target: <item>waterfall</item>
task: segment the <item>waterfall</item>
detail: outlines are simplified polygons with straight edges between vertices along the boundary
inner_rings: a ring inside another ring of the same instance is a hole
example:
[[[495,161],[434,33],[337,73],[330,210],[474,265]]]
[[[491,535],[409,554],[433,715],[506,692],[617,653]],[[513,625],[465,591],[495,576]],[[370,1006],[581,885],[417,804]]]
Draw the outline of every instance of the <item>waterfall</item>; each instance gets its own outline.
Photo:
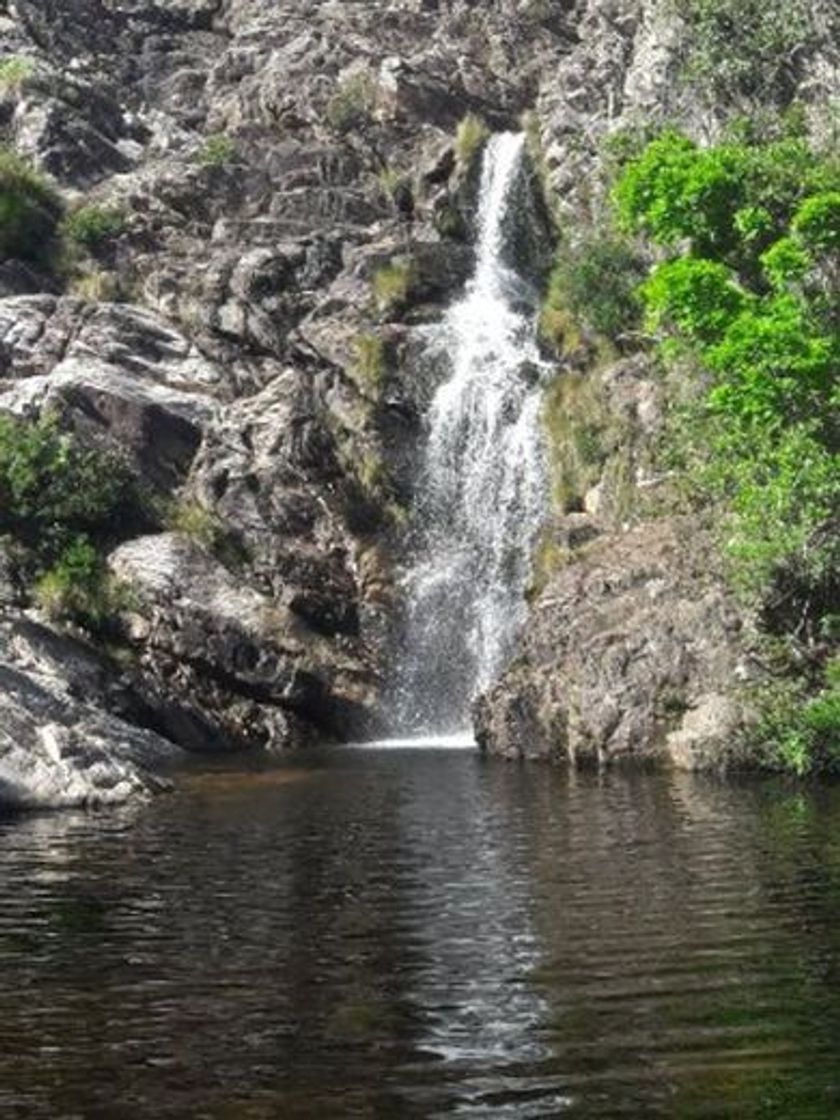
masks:
[[[525,612],[524,594],[529,576],[530,556],[544,514],[546,489],[540,421],[540,360],[535,341],[535,293],[511,263],[510,217],[522,199],[524,136],[505,132],[489,139],[483,155],[475,271],[461,299],[449,309],[442,322],[429,330],[428,346],[451,365],[451,374],[434,396],[428,418],[429,433],[415,507],[413,563],[405,578],[407,610],[393,713],[401,732],[421,735],[453,733],[469,726],[470,699],[493,680],[509,656]]]

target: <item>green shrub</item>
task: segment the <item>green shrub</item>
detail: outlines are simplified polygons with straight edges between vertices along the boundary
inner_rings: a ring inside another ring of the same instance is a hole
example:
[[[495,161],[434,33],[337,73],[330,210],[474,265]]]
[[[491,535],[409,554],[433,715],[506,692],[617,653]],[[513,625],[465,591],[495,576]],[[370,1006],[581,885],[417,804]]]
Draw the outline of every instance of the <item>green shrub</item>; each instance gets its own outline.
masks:
[[[108,575],[102,557],[105,548],[136,527],[139,495],[125,464],[113,453],[83,447],[72,435],[61,432],[55,419],[48,417],[33,421],[0,416],[0,534],[11,542],[18,584],[31,590],[35,602],[54,620],[69,620],[96,630],[128,602],[126,590]]]
[[[690,238],[699,254],[717,256],[731,248],[734,240],[734,216],[744,206],[743,176],[737,152],[726,148],[701,151],[692,141],[676,132],[667,132],[650,143],[638,158],[630,162],[616,185],[614,195],[621,224],[628,232],[642,232],[661,245],[671,246]]]
[[[30,550],[41,566],[50,566],[76,538],[89,536],[93,541],[110,539],[119,523],[134,506],[136,499],[133,481],[122,461],[112,453],[83,447],[72,435],[61,432],[55,419],[48,416],[33,422],[0,415],[0,533],[7,533]]]
[[[791,228],[808,249],[821,253],[840,253],[840,191],[829,191],[806,198],[793,218]]]
[[[99,624],[109,612],[107,589],[107,578],[101,558],[91,543],[85,537],[78,537],[67,546],[50,569],[37,580],[34,591],[35,601],[50,619],[56,621],[70,620],[83,624]]]
[[[63,233],[70,241],[89,249],[94,249],[101,244],[119,235],[125,229],[126,219],[124,211],[119,207],[90,204],[78,208],[63,221]]]
[[[814,263],[812,258],[794,237],[781,237],[760,258],[760,263],[764,273],[771,285],[779,292],[788,291],[792,285],[800,285]]]
[[[0,92],[12,90],[19,90],[22,86],[35,72],[35,65],[33,60],[23,57],[13,56],[0,61]]]
[[[0,257],[15,257],[43,264],[49,258],[61,209],[59,198],[53,188],[27,163],[8,149],[0,148]]]
[[[611,234],[595,232],[574,246],[564,246],[559,250],[551,275],[541,314],[541,329],[544,337],[555,342],[561,352],[568,347],[570,320],[614,341],[638,327],[641,314],[641,304],[636,291],[645,272],[640,257],[628,243]]]
[[[628,162],[613,191],[619,223],[626,232],[643,233],[659,245],[670,249],[687,240],[694,254],[735,266],[749,279],[754,279],[757,260],[763,251],[789,230],[792,213],[809,195],[830,190],[834,174],[830,164],[813,153],[802,140],[786,139],[758,145],[730,143],[703,150],[679,132],[667,131],[650,143],[638,157]]]
[[[224,134],[216,134],[207,138],[203,143],[196,154],[196,160],[202,167],[222,167],[232,162],[236,154],[236,147],[232,138]]]
[[[753,693],[752,699],[759,713],[758,724],[750,736],[750,742],[760,761],[773,768],[791,772],[801,777],[817,772],[840,772],[840,686],[831,680],[830,665],[826,671],[824,686],[814,695],[809,696],[801,681],[787,679],[766,684]]]
[[[376,102],[377,85],[373,76],[367,69],[359,69],[343,77],[326,105],[325,118],[327,125],[336,132],[343,133],[365,126],[370,122]]]
[[[463,171],[470,168],[489,137],[490,131],[486,124],[480,117],[473,113],[469,113],[460,122],[456,130],[455,145],[456,158],[459,166]]]
[[[650,329],[657,330],[664,324],[675,326],[692,340],[701,343],[716,342],[748,303],[747,294],[734,282],[730,270],[717,262],[685,256],[659,265],[640,289],[647,311],[647,321]]]

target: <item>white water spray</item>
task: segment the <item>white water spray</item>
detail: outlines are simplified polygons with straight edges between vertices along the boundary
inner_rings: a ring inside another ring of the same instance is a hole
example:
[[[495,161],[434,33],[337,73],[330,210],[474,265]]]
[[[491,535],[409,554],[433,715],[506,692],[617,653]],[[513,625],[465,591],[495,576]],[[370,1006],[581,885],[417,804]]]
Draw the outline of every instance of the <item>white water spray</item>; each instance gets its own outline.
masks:
[[[401,733],[448,734],[468,726],[470,699],[494,679],[509,655],[525,614],[524,594],[529,574],[531,552],[544,514],[546,489],[540,422],[539,358],[535,341],[535,294],[509,263],[508,216],[520,200],[516,186],[522,182],[524,137],[506,132],[490,139],[483,156],[476,269],[464,295],[430,333],[430,348],[449,357],[453,373],[435,394],[429,416],[429,437],[415,511],[418,540],[414,565],[405,579],[408,611],[396,704],[396,721]]]

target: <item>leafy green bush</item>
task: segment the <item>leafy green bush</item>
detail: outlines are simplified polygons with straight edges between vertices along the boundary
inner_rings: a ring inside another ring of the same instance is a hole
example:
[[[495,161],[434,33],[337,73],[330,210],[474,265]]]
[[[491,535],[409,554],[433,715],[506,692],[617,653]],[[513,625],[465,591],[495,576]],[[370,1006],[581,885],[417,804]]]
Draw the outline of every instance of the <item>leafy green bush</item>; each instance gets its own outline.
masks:
[[[672,246],[685,239],[691,239],[698,253],[717,256],[732,245],[734,216],[744,203],[742,175],[735,151],[724,148],[702,151],[689,139],[676,132],[667,132],[648,145],[637,159],[630,161],[616,185],[615,194],[620,222],[628,232],[644,232],[658,244]]]
[[[118,534],[119,522],[135,504],[134,484],[127,469],[115,454],[83,447],[72,435],[62,432],[54,418],[45,417],[33,422],[0,415],[0,533],[7,533],[31,550],[42,566],[50,566],[79,536],[102,541]]]
[[[828,191],[809,197],[803,202],[792,221],[792,229],[808,249],[824,253],[840,253],[840,191]]]
[[[124,211],[118,207],[90,204],[79,208],[67,217],[63,224],[63,231],[66,237],[75,243],[91,249],[119,235],[125,228],[126,220]]]
[[[642,311],[637,290],[644,273],[643,264],[637,252],[624,240],[609,233],[594,232],[575,245],[560,247],[550,278],[541,316],[542,334],[552,341],[568,345],[568,314],[573,321],[611,340],[615,340],[638,327]]]
[[[98,630],[131,601],[128,590],[107,573],[103,560],[92,544],[82,536],[68,545],[51,568],[38,578],[34,588],[34,598],[41,610],[53,621],[72,621],[89,629]]]
[[[751,735],[752,745],[764,763],[772,768],[790,771],[801,777],[816,772],[840,772],[840,684],[831,681],[830,662],[824,685],[815,695],[809,696],[800,681],[786,680],[764,686],[754,698],[762,717]]]
[[[31,586],[36,601],[51,617],[69,619],[95,628],[124,603],[125,593],[106,574],[101,550],[131,530],[136,520],[138,498],[134,482],[122,461],[111,453],[83,447],[73,436],[61,431],[56,420],[47,416],[33,422],[0,415],[0,533],[13,542],[19,583]]]
[[[793,211],[810,196],[830,190],[835,173],[830,163],[811,151],[803,140],[785,139],[765,144],[730,143],[703,150],[679,132],[667,131],[650,143],[638,157],[627,164],[613,191],[619,223],[626,232],[647,234],[656,244],[672,249],[687,240],[693,254],[728,264],[754,280],[759,256],[789,229]]]
[[[0,148],[0,257],[15,257],[36,262],[45,262],[49,256],[61,210],[60,202],[56,192],[30,165],[8,149]]]

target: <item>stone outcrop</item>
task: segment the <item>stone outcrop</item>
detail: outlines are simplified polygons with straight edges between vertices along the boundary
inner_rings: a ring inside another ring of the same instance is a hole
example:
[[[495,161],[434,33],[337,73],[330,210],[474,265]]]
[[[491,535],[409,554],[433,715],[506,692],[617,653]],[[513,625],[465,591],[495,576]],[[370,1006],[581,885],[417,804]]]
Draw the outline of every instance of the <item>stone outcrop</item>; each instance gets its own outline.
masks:
[[[756,667],[749,655],[749,623],[724,589],[713,547],[703,527],[686,517],[646,523],[625,532],[602,533],[578,547],[569,563],[558,570],[532,604],[527,632],[515,661],[475,708],[478,743],[508,757],[547,758],[597,766],[619,763],[672,764],[688,770],[721,766],[734,756],[735,741],[750,717],[736,690],[756,677]]]
[[[15,809],[90,807],[118,804],[165,788],[161,772],[179,762],[183,752],[166,738],[141,723],[145,706],[122,685],[105,661],[83,643],[57,635],[35,623],[19,620],[15,627],[2,626],[3,655],[0,659],[0,806]]]

